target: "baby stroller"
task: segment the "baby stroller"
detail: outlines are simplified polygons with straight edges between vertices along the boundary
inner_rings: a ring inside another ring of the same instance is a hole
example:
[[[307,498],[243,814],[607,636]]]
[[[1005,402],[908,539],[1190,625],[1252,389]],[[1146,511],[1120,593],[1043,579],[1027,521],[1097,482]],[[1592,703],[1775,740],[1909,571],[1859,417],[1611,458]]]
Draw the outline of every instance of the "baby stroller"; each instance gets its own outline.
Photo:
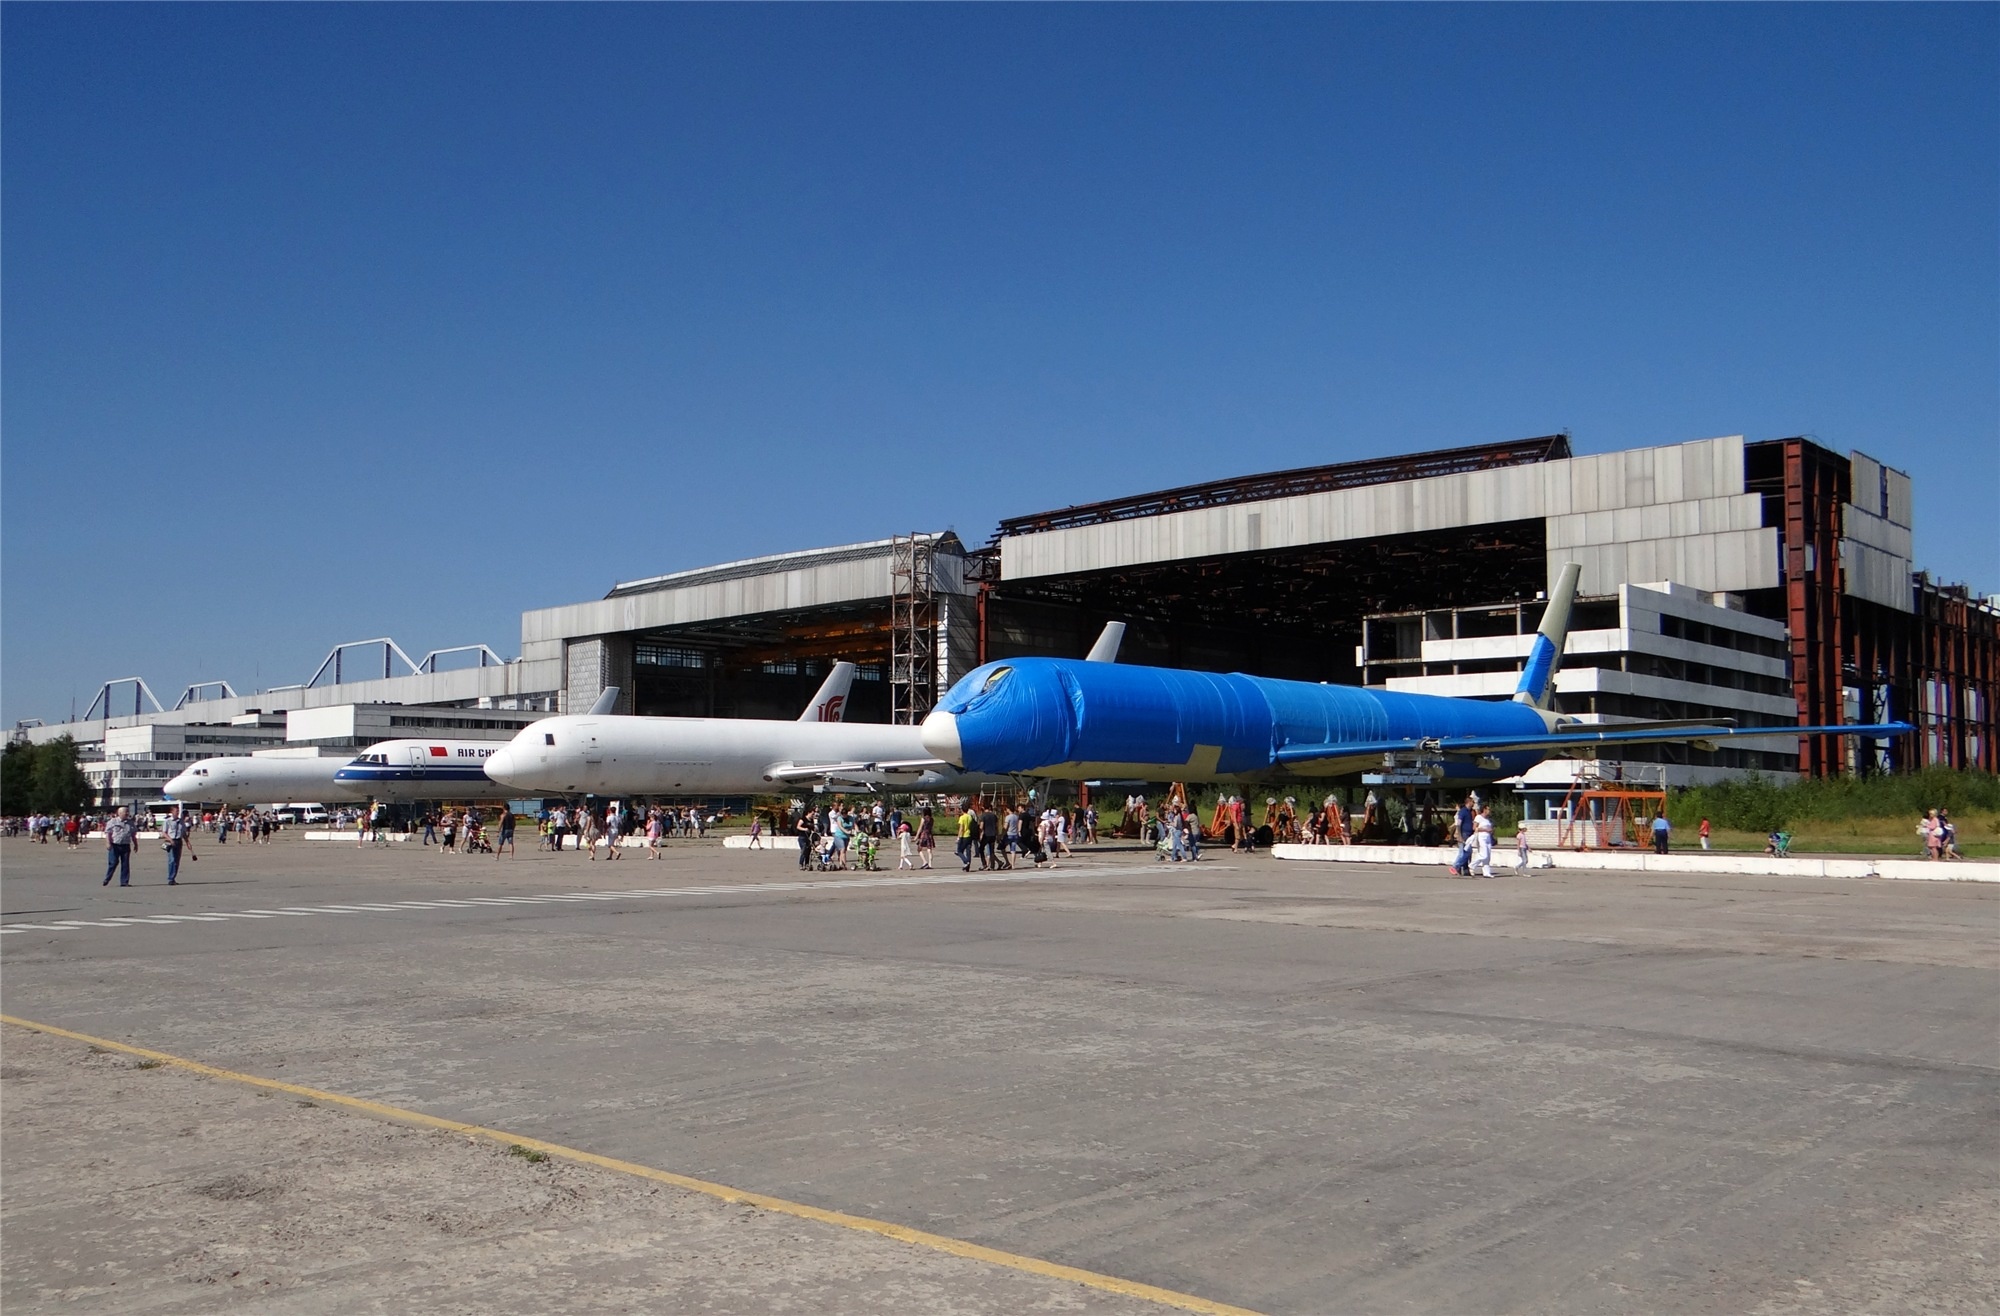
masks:
[[[817,837],[809,866],[809,870],[823,872],[835,870],[835,853],[833,837],[822,834]]]

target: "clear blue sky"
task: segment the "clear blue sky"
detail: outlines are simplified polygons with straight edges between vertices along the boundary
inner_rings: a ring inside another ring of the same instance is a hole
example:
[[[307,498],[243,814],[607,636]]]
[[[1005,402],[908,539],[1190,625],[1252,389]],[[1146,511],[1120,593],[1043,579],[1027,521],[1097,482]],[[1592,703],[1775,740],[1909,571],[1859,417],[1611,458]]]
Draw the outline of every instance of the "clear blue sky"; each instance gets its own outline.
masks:
[[[411,651],[482,640],[513,656],[521,609],[596,597],[616,579],[944,524],[982,542],[998,517],[1220,475],[1569,430],[1583,452],[1738,433],[1861,448],[1915,475],[1920,566],[2000,590],[2000,11],[1993,6],[1147,7],[12,5],[2,11],[4,626],[2,718],[63,716],[106,678],[141,673],[164,695],[209,677],[248,687],[304,680],[334,641],[391,633]]]

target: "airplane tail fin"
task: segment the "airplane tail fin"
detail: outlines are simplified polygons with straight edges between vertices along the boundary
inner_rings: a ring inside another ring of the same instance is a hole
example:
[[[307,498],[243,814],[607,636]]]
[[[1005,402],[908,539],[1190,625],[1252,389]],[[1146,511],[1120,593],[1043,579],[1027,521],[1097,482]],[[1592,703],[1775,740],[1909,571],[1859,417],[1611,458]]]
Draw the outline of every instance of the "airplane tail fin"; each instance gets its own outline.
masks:
[[[601,716],[611,714],[616,706],[620,693],[619,687],[611,686],[603,689],[590,708],[588,716]]]
[[[848,692],[856,676],[857,666],[853,662],[841,661],[835,663],[824,682],[798,719],[801,722],[842,722]]]
[[[1087,655],[1085,661],[1094,662],[1115,663],[1126,631],[1126,623],[1121,621],[1108,621],[1100,636]]]
[[[1516,702],[1545,710],[1550,707],[1553,693],[1553,680],[1561,661],[1572,606],[1581,569],[1579,563],[1566,563],[1556,585],[1551,592],[1541,625],[1512,699]]]

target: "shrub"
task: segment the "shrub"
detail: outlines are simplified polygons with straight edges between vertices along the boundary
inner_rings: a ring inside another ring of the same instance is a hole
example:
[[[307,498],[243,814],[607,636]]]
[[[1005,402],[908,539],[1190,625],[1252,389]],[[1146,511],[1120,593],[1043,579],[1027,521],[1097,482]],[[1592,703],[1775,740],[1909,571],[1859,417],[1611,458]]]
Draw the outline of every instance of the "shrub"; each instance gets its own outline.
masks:
[[[1668,814],[1677,826],[1690,826],[1707,816],[1717,827],[1767,833],[1804,820],[1825,821],[1902,816],[1914,819],[1934,807],[1958,813],[2000,810],[2000,777],[1981,771],[1934,767],[1907,774],[1812,779],[1779,784],[1763,778],[1743,778],[1671,792]]]

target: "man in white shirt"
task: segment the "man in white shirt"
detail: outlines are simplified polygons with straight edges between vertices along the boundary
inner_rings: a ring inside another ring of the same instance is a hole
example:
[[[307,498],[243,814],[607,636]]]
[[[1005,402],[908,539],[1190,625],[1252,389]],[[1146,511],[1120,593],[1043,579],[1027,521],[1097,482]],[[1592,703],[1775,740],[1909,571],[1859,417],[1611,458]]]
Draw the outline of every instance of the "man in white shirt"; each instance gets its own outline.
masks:
[[[136,823],[132,820],[126,807],[120,806],[113,817],[107,820],[104,828],[107,845],[107,864],[102,885],[109,885],[114,872],[119,876],[121,886],[130,886],[130,862],[137,831]]]

